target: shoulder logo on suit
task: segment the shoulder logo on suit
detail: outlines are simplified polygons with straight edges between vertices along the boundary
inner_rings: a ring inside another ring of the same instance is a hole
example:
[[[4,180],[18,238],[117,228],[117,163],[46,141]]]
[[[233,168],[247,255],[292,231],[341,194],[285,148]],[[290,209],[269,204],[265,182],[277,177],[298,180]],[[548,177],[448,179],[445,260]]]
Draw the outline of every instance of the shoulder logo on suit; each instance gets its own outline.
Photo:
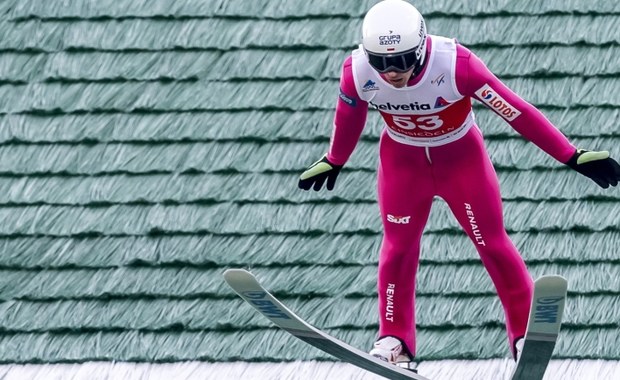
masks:
[[[518,109],[507,101],[502,97],[487,83],[474,93],[481,101],[498,114],[502,117],[508,121],[514,121],[521,113]]]
[[[379,88],[374,81],[373,81],[369,79],[364,85],[362,89],[363,92],[371,91],[375,90],[379,90]]]
[[[341,89],[339,95],[340,99],[344,102],[350,106],[355,107],[356,105],[356,99],[348,96]]]

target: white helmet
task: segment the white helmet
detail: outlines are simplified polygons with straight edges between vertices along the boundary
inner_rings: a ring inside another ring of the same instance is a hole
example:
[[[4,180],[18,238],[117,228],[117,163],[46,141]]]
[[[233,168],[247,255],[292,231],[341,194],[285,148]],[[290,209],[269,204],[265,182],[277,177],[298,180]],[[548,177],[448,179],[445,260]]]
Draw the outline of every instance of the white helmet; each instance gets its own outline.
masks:
[[[426,45],[427,35],[425,23],[421,14],[414,6],[403,0],[384,0],[371,7],[364,18],[362,28],[362,43],[370,64],[374,69],[382,73],[390,71],[405,72],[413,68],[413,75],[417,75],[424,66],[426,55]]]

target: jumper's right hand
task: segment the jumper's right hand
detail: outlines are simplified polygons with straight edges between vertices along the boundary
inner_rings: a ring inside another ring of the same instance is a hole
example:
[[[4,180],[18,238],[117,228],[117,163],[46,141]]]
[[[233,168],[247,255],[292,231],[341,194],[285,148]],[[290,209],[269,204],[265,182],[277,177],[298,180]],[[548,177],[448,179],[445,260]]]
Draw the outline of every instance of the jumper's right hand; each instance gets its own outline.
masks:
[[[304,190],[308,190],[312,187],[316,191],[320,190],[325,182],[327,181],[326,187],[329,191],[333,190],[337,176],[344,165],[336,165],[330,162],[325,154],[319,161],[314,163],[302,173],[299,179],[298,187]]]

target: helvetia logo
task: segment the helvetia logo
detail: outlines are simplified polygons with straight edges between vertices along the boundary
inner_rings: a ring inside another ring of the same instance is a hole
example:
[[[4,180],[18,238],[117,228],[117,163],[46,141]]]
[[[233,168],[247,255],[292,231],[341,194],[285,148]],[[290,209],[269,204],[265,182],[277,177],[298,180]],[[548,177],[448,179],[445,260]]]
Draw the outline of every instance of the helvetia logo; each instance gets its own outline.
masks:
[[[388,102],[384,104],[379,104],[372,102],[368,102],[372,107],[378,110],[385,111],[411,111],[430,110],[431,108],[430,104],[424,103],[421,104],[417,102],[413,102],[408,104],[393,104]]]
[[[508,121],[512,121],[516,119],[516,118],[522,113],[495,92],[489,85],[490,84],[486,84],[474,93],[489,107],[501,116]]]

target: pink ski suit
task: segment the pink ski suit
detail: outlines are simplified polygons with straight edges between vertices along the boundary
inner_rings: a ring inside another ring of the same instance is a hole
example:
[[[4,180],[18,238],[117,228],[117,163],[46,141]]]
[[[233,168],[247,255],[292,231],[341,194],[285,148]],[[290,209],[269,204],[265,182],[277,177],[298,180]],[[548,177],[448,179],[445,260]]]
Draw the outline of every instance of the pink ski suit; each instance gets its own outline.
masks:
[[[477,56],[454,40],[436,36],[429,36],[426,68],[402,88],[394,88],[368,64],[361,47],[344,61],[340,83],[340,95],[337,105],[328,158],[333,164],[342,165],[350,158],[364,127],[369,104],[379,110],[386,124],[380,138],[380,161],[378,169],[378,199],[384,230],[379,260],[378,284],[380,328],[379,336],[395,336],[403,341],[413,356],[416,352],[415,331],[415,287],[422,233],[430,212],[433,198],[437,196],[445,200],[454,215],[475,246],[495,286],[504,309],[509,343],[514,355],[514,342],[525,334],[534,283],[519,253],[506,233],[503,221],[501,196],[497,177],[484,145],[482,134],[475,121],[471,106],[471,98],[478,100],[494,111],[523,136],[560,162],[567,162],[576,149],[558,129],[538,110],[504,85]]]

